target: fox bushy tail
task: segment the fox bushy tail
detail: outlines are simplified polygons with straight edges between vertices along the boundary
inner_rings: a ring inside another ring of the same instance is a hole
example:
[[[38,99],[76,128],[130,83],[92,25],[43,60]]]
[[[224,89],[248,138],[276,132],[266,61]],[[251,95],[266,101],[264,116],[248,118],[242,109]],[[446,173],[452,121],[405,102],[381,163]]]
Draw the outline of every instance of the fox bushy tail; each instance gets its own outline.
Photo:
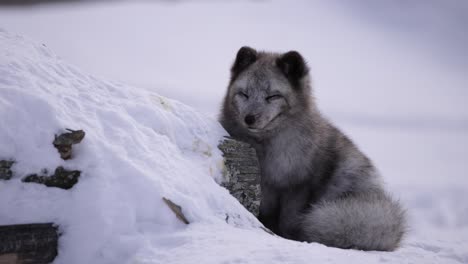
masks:
[[[406,225],[404,215],[404,211],[398,202],[394,201],[385,193],[352,195],[347,197],[331,201],[324,201],[312,206],[311,210],[303,217],[303,233],[305,241],[314,242],[318,242],[330,246],[342,248],[351,248],[363,250],[370,250],[393,251],[398,247],[406,229]]]

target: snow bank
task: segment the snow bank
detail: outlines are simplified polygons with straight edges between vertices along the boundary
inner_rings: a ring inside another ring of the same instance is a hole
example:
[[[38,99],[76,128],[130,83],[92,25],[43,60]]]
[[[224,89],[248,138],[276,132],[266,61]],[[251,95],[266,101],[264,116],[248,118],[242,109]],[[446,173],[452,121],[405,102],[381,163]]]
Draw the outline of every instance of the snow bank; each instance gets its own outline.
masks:
[[[61,61],[46,46],[33,44],[24,38],[0,30],[0,159],[14,159],[14,177],[8,181],[0,181],[0,224],[12,224],[42,222],[53,222],[59,224],[62,233],[57,263],[121,263],[131,259],[148,240],[156,240],[165,234],[186,229],[162,201],[163,196],[181,205],[186,216],[195,225],[224,225],[227,213],[235,220],[235,225],[247,228],[258,226],[257,220],[251,215],[224,189],[216,185],[221,179],[222,158],[217,147],[218,142],[226,133],[218,123],[177,102],[160,96],[156,93],[94,78]],[[83,171],[79,183],[69,191],[21,182],[21,178],[28,174],[37,173],[44,169],[52,172],[58,166]],[[66,128],[82,129],[87,133],[83,142],[75,146],[72,161],[62,161],[52,143],[54,136]]]

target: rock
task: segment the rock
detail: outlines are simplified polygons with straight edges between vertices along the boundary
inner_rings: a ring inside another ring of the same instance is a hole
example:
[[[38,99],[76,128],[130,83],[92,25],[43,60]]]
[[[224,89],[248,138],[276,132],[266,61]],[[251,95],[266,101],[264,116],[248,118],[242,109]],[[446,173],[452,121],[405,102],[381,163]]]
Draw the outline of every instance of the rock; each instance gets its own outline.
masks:
[[[29,175],[22,179],[23,182],[32,182],[36,183],[43,184],[49,187],[55,187],[65,189],[69,189],[73,187],[78,181],[81,172],[76,170],[69,171],[60,166],[61,167],[57,167],[54,174],[49,176],[43,175],[44,176],[39,176],[36,174]]]
[[[13,160],[0,160],[0,179],[5,180],[10,180],[13,174],[11,170],[11,166],[15,163]]]
[[[71,132],[61,134],[58,136],[56,135],[54,140],[53,143],[54,147],[56,147],[59,152],[62,159],[66,160],[70,158],[71,158],[72,152],[72,145],[80,143],[85,136],[85,132],[82,130],[76,130],[66,129]]]
[[[218,147],[223,153],[225,168],[224,176],[225,180],[221,185],[228,189],[231,194],[249,211],[256,216],[258,217],[260,201],[260,168],[255,150],[249,144],[235,140],[231,138],[225,138]]]

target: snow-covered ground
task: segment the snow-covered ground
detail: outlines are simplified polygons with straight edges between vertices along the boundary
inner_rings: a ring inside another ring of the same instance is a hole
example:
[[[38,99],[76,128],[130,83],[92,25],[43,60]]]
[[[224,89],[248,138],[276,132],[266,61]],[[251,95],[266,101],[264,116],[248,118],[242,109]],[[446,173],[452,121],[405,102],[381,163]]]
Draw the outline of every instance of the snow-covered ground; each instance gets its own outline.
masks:
[[[342,263],[371,263],[382,262],[405,263],[468,263],[468,83],[466,50],[449,47],[451,55],[446,57],[442,47],[431,48],[430,30],[424,32],[424,42],[418,42],[417,29],[406,32],[370,23],[362,13],[358,17],[345,6],[333,2],[288,1],[214,2],[210,1],[168,2],[135,2],[118,1],[80,4],[41,5],[29,8],[0,7],[0,26],[11,33],[0,32],[0,159],[14,156],[17,160],[14,180],[0,183],[0,224],[51,221],[60,223],[64,232],[56,263]],[[316,244],[298,243],[270,236],[257,228],[258,222],[214,182],[220,180],[220,156],[215,145],[224,132],[211,116],[216,114],[228,80],[228,70],[238,48],[243,45],[275,51],[299,50],[309,62],[320,108],[372,158],[382,173],[392,192],[408,209],[411,229],[401,249],[392,253],[364,252],[329,248]],[[46,168],[53,170],[58,164],[84,171],[80,183],[69,192],[20,182],[20,176]],[[87,131],[86,139],[76,149],[76,159],[62,162],[50,142],[54,134],[68,127]],[[192,223],[188,226],[179,223],[161,201],[161,196],[167,196],[181,205]],[[235,222],[225,223],[225,214],[238,217]],[[28,36],[35,41],[25,40],[16,33]],[[442,21],[454,21],[446,13]],[[171,99],[190,105],[193,109]]]

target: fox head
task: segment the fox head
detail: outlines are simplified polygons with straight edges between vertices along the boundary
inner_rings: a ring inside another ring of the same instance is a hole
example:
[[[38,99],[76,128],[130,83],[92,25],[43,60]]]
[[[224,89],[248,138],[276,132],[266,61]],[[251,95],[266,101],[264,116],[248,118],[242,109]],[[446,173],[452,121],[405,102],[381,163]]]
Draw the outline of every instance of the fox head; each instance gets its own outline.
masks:
[[[308,110],[310,98],[309,69],[303,57],[297,51],[290,51],[283,54],[259,52],[249,47],[242,47],[238,52],[235,60],[231,68],[231,78],[225,98],[220,120],[225,129],[233,136],[243,137],[247,136],[258,137],[276,130],[285,125],[299,115]]]

